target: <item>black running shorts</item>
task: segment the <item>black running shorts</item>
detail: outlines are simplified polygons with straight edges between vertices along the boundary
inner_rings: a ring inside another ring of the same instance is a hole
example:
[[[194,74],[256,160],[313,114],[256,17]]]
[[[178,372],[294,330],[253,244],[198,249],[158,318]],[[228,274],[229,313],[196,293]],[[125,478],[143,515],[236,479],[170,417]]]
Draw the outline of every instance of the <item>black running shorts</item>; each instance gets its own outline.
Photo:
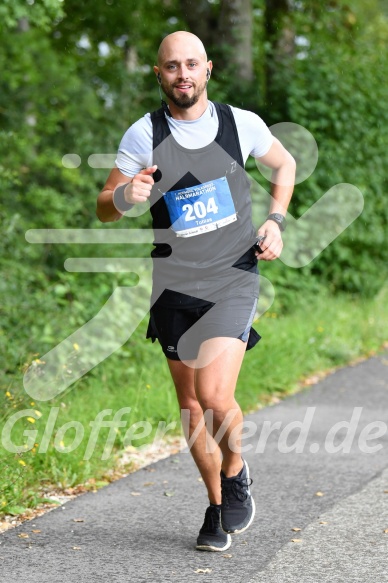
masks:
[[[238,338],[243,342],[247,343],[247,349],[252,348],[260,339],[259,334],[251,327],[255,315],[257,302],[257,298],[235,297],[229,297],[214,303],[208,301],[197,307],[171,308],[155,303],[150,312],[150,319],[146,338],[151,338],[153,342],[158,340],[166,357],[173,360],[191,360],[197,358],[201,343],[211,338],[222,337]]]

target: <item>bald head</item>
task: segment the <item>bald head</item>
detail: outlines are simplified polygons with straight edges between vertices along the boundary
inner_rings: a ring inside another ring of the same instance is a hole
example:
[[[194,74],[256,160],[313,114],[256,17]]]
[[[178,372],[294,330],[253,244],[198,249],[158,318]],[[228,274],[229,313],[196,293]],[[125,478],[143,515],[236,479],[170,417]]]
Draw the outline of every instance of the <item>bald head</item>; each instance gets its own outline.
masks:
[[[158,52],[158,65],[160,66],[164,61],[168,60],[176,51],[180,51],[183,47],[187,50],[191,50],[193,54],[190,56],[199,58],[204,61],[207,61],[207,56],[205,48],[201,40],[194,34],[184,31],[177,31],[165,37],[160,45]]]
[[[207,85],[211,75],[212,62],[207,60],[206,52],[202,41],[194,34],[184,31],[178,31],[165,37],[159,48],[158,55],[158,64],[153,68],[161,89],[167,97],[170,111],[177,119],[195,119],[205,111],[207,104]]]

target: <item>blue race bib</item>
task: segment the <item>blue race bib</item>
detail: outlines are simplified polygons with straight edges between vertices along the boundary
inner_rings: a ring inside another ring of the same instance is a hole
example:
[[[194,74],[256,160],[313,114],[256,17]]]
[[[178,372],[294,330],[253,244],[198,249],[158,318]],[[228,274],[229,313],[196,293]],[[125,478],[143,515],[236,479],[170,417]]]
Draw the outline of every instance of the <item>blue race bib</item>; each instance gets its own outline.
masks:
[[[191,237],[223,227],[237,220],[237,217],[234,204],[228,182],[226,177],[223,177],[195,186],[167,192],[163,195],[169,214],[173,230],[179,237]]]

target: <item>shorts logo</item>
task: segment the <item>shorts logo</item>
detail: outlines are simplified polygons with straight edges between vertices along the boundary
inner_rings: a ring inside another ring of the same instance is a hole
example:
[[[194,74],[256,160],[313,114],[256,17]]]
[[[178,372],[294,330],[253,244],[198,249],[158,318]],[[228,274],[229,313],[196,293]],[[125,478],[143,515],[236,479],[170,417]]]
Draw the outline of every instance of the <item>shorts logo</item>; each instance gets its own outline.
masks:
[[[176,352],[176,350],[174,346],[168,346],[167,349],[167,351],[172,352]]]

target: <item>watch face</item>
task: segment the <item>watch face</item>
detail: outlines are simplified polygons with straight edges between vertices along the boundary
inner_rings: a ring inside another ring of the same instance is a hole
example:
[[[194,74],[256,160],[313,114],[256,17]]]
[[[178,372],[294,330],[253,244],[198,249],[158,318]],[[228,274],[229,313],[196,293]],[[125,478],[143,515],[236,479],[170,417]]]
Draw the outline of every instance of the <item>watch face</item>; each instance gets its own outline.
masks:
[[[286,222],[285,218],[282,214],[278,213],[271,213],[267,218],[277,223],[281,231],[284,231],[286,226]]]
[[[282,223],[284,219],[283,215],[282,215],[278,213],[273,213],[272,216],[272,218],[281,223]]]

